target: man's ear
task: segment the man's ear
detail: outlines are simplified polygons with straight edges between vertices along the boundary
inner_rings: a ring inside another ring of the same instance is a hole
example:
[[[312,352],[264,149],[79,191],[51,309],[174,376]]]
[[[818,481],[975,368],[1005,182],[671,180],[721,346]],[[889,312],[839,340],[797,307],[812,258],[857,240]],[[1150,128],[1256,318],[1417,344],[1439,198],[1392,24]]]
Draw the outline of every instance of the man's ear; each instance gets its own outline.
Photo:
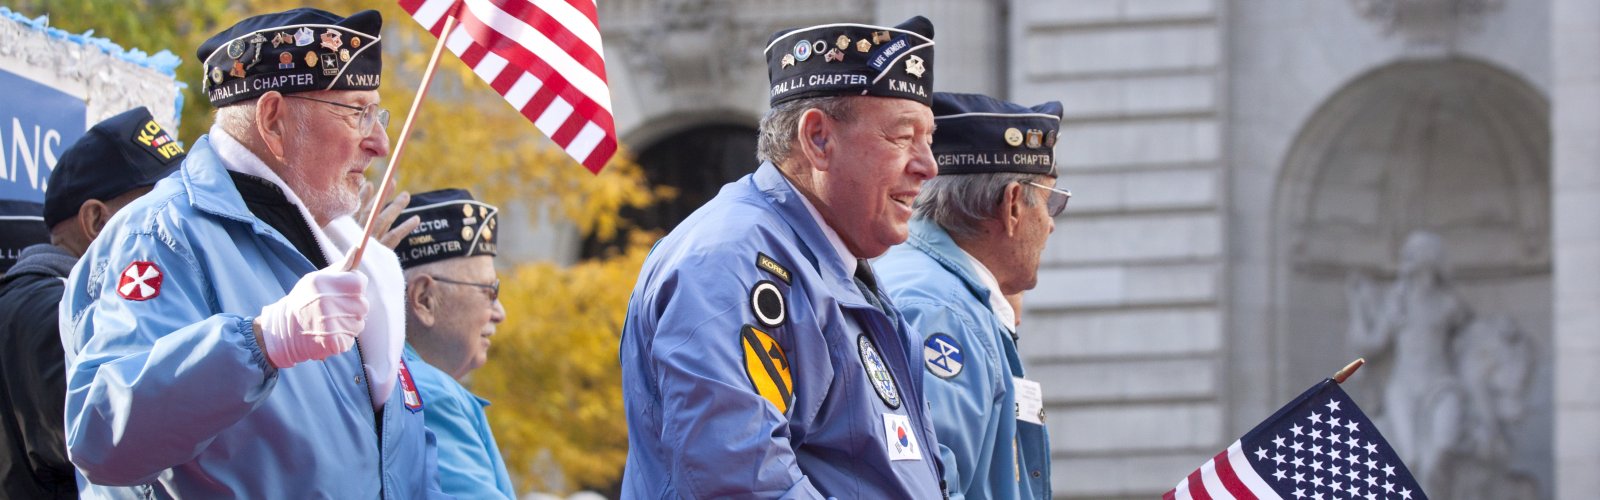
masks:
[[[1015,237],[1017,232],[1021,225],[1024,212],[1023,185],[1019,183],[1012,183],[1007,185],[1000,201],[1001,206],[998,212],[1001,216],[1004,229],[1007,237]]]
[[[797,122],[797,129],[799,153],[805,157],[814,169],[825,171],[829,168],[830,151],[828,147],[838,123],[820,109],[812,108],[802,113]]]
[[[269,151],[279,162],[283,161],[286,148],[285,144],[289,126],[284,96],[276,91],[272,91],[264,94],[257,99],[256,110],[256,122],[257,130]]]
[[[408,282],[406,290],[407,304],[414,319],[424,326],[433,326],[437,314],[438,302],[435,283],[431,276],[425,275],[419,275]]]
[[[98,235],[114,213],[104,202],[94,199],[86,200],[81,206],[75,218],[80,230],[87,241],[93,241]]]

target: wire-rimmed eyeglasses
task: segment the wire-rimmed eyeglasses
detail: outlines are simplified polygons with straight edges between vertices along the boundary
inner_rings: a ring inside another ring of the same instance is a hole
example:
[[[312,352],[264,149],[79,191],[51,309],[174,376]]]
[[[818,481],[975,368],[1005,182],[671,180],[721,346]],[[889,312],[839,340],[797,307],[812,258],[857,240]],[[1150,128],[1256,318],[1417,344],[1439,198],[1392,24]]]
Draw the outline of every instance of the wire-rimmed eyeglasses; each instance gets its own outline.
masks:
[[[284,97],[307,100],[331,105],[360,112],[358,122],[359,130],[366,131],[370,130],[374,123],[381,124],[382,128],[386,130],[389,123],[390,112],[376,103],[372,103],[365,106],[358,106],[327,100],[291,94]]]
[[[445,283],[479,288],[488,291],[489,297],[491,301],[498,300],[500,286],[500,282],[498,279],[488,284],[483,284],[452,280],[429,275],[433,280]]]
[[[1070,191],[1047,186],[1033,182],[1027,182],[1028,185],[1047,190],[1051,192],[1047,202],[1047,206],[1048,212],[1051,217],[1057,217],[1066,207],[1072,195]]]

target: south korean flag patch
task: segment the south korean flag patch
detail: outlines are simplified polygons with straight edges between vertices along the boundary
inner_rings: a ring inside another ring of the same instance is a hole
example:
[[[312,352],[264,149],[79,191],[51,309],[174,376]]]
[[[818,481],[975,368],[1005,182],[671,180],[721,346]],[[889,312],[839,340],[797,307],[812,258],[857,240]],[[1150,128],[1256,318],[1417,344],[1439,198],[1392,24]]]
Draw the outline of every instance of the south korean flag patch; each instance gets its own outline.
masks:
[[[882,413],[885,432],[885,444],[891,461],[916,460],[922,460],[920,447],[908,416],[891,413]]]

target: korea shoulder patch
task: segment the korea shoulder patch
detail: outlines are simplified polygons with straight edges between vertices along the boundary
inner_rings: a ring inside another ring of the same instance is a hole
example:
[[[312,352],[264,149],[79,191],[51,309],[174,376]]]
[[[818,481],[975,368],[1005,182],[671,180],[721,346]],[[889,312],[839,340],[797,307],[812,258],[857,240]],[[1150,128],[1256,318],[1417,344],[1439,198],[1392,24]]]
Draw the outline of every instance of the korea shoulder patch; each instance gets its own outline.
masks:
[[[757,267],[775,276],[786,284],[792,284],[790,271],[773,259],[763,253],[758,252],[756,260]]]
[[[767,400],[781,413],[787,414],[790,404],[794,401],[791,368],[786,355],[778,342],[765,332],[752,325],[744,325],[741,329],[740,336],[743,349],[746,372],[757,394]]]
[[[960,346],[951,336],[943,333],[936,333],[927,337],[924,344],[924,358],[927,369],[933,374],[941,378],[949,379],[960,374],[964,364],[964,355]]]
[[[151,299],[159,295],[163,277],[162,272],[155,263],[147,261],[132,261],[120,275],[117,288],[118,295],[127,300],[142,301]]]
[[[769,328],[776,328],[782,326],[786,321],[786,300],[776,283],[766,280],[762,280],[752,287],[750,294],[750,306],[758,322],[763,326]]]
[[[858,353],[869,383],[880,398],[890,409],[897,409],[900,405],[900,400],[896,383],[886,364],[873,343],[864,333],[858,336]]]

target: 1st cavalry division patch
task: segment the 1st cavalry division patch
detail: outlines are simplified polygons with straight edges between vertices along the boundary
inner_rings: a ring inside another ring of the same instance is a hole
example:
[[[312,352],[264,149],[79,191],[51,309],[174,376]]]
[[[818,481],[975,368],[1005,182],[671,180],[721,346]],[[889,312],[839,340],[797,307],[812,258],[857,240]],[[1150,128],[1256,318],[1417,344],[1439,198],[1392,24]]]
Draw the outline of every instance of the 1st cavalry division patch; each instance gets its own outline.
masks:
[[[765,332],[751,325],[744,325],[741,330],[741,338],[747,375],[751,381],[756,392],[771,403],[781,413],[787,414],[788,409],[793,400],[793,388],[789,362],[783,350],[775,340]]]

